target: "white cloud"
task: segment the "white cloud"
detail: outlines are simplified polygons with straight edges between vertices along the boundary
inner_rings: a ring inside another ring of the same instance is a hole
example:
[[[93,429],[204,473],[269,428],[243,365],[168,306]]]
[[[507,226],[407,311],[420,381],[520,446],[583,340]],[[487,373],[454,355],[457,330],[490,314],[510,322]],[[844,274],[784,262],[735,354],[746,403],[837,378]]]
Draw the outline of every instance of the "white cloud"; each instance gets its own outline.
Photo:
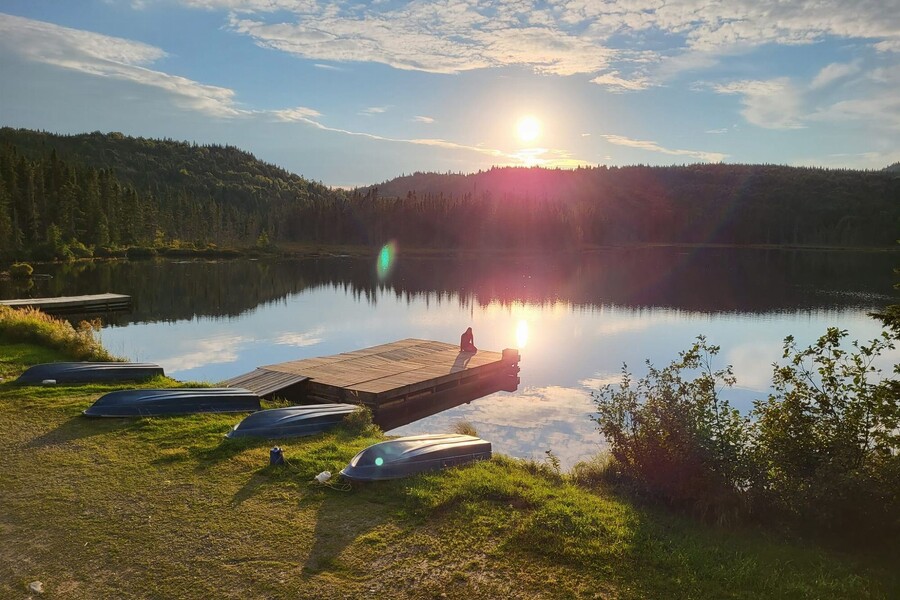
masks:
[[[174,373],[188,370],[198,367],[213,364],[221,364],[235,362],[238,358],[239,348],[254,340],[246,336],[222,334],[211,338],[182,343],[184,347],[175,349],[175,356],[170,352],[168,356],[155,360],[168,373]]]
[[[413,118],[413,122],[414,121],[427,124],[431,124],[435,122],[435,119],[431,117],[425,116],[416,116]]]
[[[741,113],[747,121],[760,127],[771,129],[795,129],[804,127],[800,121],[802,109],[802,98],[800,93],[787,77],[763,81],[755,80],[734,81],[729,83],[713,84],[707,86],[721,94],[734,94],[742,96],[741,101],[744,107]]]
[[[402,69],[450,73],[490,67],[524,65],[537,72],[561,75],[601,73],[612,63],[660,63],[661,73],[713,65],[723,53],[745,50],[765,44],[808,44],[831,37],[869,40],[878,50],[886,52],[900,50],[900,17],[893,0],[868,0],[857,4],[843,0],[733,0],[714,2],[707,0],[623,0],[603,2],[580,0],[504,0],[490,3],[479,0],[414,1],[398,5],[391,3],[339,3],[311,0],[182,0],[183,4],[196,8],[228,10],[230,29],[252,37],[259,44],[314,60],[378,62]],[[620,85],[640,86],[644,78],[608,73],[598,83],[624,89],[644,89]],[[662,33],[671,46],[663,52],[639,48],[648,32]],[[638,42],[626,50],[612,50],[610,40],[627,37]]]
[[[643,90],[653,85],[650,80],[643,76],[639,76],[632,79],[625,79],[619,76],[619,71],[615,70],[598,76],[591,80],[591,83],[601,85],[618,92]]]
[[[612,144],[671,155],[680,156],[685,156],[699,160],[710,162],[720,162],[726,159],[729,155],[723,153],[677,149],[671,149],[663,147],[652,141],[645,141],[632,139],[624,136],[609,134],[603,134],[602,137]]]
[[[313,109],[305,107],[294,107],[296,108],[274,110],[270,112],[279,120],[288,122],[295,121],[307,122],[312,118],[322,116],[321,113]]]
[[[381,114],[385,113],[388,109],[388,107],[382,106],[376,106],[374,107],[368,107],[359,112],[361,114],[369,116],[377,114]]]
[[[728,132],[730,130],[727,128],[717,128],[719,129],[714,129],[706,130],[705,133],[710,134],[724,134]]]
[[[247,113],[235,106],[233,90],[199,83],[186,78],[149,69],[144,66],[167,56],[163,50],[143,43],[59,26],[44,22],[4,14],[0,14],[0,46],[29,60],[95,76],[116,79],[162,89],[171,94],[176,104],[183,107],[201,111],[216,117],[232,117]]]
[[[857,63],[832,63],[823,67],[810,84],[811,89],[817,89],[825,87],[838,80],[859,72],[861,66]]]
[[[322,341],[321,335],[324,329],[319,328],[308,332],[289,332],[282,334],[275,338],[274,343],[280,345],[286,345],[298,347],[306,347],[318,344]]]

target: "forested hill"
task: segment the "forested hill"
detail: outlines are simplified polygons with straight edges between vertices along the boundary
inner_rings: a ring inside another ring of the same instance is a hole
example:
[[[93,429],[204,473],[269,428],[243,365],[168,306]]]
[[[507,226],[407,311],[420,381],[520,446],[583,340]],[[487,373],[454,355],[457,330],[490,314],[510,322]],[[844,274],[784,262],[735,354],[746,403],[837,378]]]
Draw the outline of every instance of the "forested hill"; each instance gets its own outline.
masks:
[[[503,245],[579,243],[703,243],[892,246],[900,233],[900,177],[889,171],[834,170],[766,165],[703,164],[680,167],[600,167],[571,170],[551,170],[536,168],[496,168],[470,175],[418,173],[354,191],[354,199],[389,205],[398,203],[408,215],[429,214],[430,218],[421,224],[427,235]],[[430,221],[442,223],[440,230],[429,229]]]
[[[46,254],[48,241],[59,247],[72,242],[95,247],[149,245],[176,240],[229,245],[253,244],[262,233],[275,240],[295,237],[288,224],[297,221],[297,213],[344,202],[344,192],[336,191],[256,159],[253,155],[233,147],[128,137],[118,133],[95,133],[64,136],[21,129],[1,128],[0,133],[0,254]]]
[[[560,250],[607,244],[662,243],[792,244],[826,246],[893,246],[900,230],[900,175],[890,170],[876,172],[742,165],[697,165],[682,167],[583,168],[572,171],[519,168],[496,168],[470,175],[416,174],[352,192],[333,190],[261,161],[233,147],[127,137],[119,133],[64,136],[6,128],[0,129],[0,259],[57,258],[103,254],[133,246],[193,245],[246,246],[258,241],[380,245],[391,239],[404,246],[450,249]]]

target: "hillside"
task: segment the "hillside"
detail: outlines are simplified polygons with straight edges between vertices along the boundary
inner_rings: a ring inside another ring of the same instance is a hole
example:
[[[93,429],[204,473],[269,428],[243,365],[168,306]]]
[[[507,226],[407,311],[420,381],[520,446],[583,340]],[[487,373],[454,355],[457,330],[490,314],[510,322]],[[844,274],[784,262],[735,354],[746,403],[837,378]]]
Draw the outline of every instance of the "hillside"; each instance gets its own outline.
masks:
[[[795,244],[841,246],[892,246],[900,226],[900,182],[891,173],[879,171],[834,170],[766,165],[700,164],[681,167],[595,167],[570,171],[533,168],[497,168],[469,175],[422,173],[396,178],[378,185],[355,190],[354,198],[390,204],[401,203],[407,212],[415,204],[420,212],[443,212],[441,235],[457,235],[475,242],[506,240],[505,244],[553,244],[650,243]],[[471,238],[473,229],[481,233]]]
[[[95,133],[65,136],[19,129],[1,128],[0,133],[0,239],[0,253],[48,254],[44,245],[76,242],[97,247],[146,245],[175,240],[201,243],[252,244],[263,231],[271,238],[285,238],[281,227],[290,212],[321,203],[330,204],[343,200],[343,193],[287,172],[234,147],[128,137],[118,133]]]
[[[253,155],[233,147],[128,137],[118,133],[61,136],[48,133],[4,128],[0,130],[0,259],[61,258],[99,254],[135,246],[249,246],[261,241],[378,246],[392,239],[405,247],[485,251],[558,251],[601,245],[654,244],[752,244],[863,247],[892,247],[900,226],[900,181],[892,171],[831,170],[764,165],[695,165],[680,167],[581,168],[571,171],[530,168],[495,168],[470,175],[419,173],[348,193],[331,189],[256,159]]]

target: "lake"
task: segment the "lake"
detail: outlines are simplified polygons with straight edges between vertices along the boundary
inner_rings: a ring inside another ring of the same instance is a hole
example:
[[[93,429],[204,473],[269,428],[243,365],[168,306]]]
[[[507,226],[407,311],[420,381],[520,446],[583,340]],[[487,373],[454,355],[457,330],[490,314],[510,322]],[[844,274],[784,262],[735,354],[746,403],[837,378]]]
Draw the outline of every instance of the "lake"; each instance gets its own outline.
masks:
[[[2,298],[118,292],[134,296],[133,312],[110,317],[101,332],[102,343],[114,353],[135,360],[157,362],[178,380],[220,381],[266,364],[348,351],[409,337],[458,342],[461,332],[471,325],[477,347],[490,350],[521,348],[521,385],[515,393],[500,392],[402,427],[390,433],[405,434],[445,431],[459,418],[472,422],[481,436],[493,442],[496,451],[523,458],[543,459],[550,448],[566,467],[603,449],[592,419],[592,390],[617,381],[624,362],[637,374],[645,373],[645,359],[664,367],[701,334],[722,347],[718,365],[733,364],[738,384],[723,395],[745,412],[768,392],[772,363],[781,358],[783,337],[792,333],[803,346],[814,341],[829,325],[848,329],[852,339],[868,340],[880,332],[879,323],[865,314],[894,301],[892,269],[899,261],[896,253],[765,250],[642,248],[601,250],[588,254],[489,258],[411,258],[398,251],[384,273],[374,259],[353,258],[203,261],[128,261],[40,265],[35,271],[54,275],[25,288],[0,280]],[[881,364],[887,367],[898,359],[897,350]]]

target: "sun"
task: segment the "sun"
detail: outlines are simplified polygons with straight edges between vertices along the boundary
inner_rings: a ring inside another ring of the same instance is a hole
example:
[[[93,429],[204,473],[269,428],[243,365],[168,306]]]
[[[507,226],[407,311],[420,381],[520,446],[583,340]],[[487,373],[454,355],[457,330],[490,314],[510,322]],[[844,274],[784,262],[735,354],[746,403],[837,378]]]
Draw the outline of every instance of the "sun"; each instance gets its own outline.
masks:
[[[520,119],[516,125],[516,129],[518,137],[522,142],[531,142],[537,139],[541,132],[541,124],[539,120],[532,116],[525,116]]]

